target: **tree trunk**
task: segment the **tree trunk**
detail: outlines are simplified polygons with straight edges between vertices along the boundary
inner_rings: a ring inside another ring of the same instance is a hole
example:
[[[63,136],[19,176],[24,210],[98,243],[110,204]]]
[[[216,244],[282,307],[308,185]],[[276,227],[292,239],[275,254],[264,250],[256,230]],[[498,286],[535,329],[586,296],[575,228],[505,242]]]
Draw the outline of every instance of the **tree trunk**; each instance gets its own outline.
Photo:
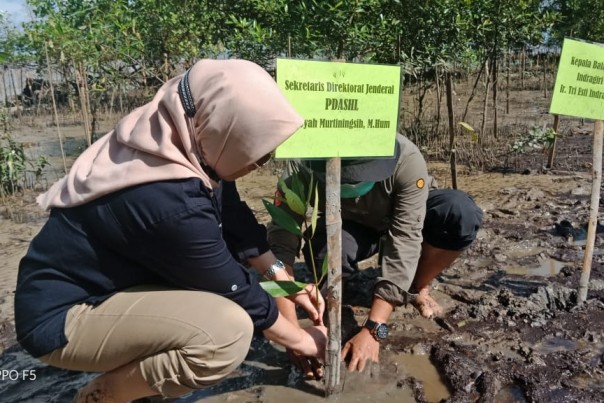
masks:
[[[493,132],[494,138],[498,138],[498,98],[497,100],[498,94],[498,60],[496,55],[492,61],[492,65],[493,65],[492,69],[493,83],[492,88],[493,86],[493,112],[494,110],[493,119]]]
[[[450,161],[451,171],[452,185],[453,189],[457,189],[456,157],[455,138],[454,114],[453,107],[452,82],[451,75],[448,71],[446,74],[446,88],[447,108],[448,112],[449,134],[450,140],[449,138]]]
[[[469,108],[469,106],[475,95],[476,89],[486,64],[486,59],[481,65],[480,69],[479,70],[475,81],[472,90],[465,107],[463,115],[461,120],[465,122],[466,118]]]
[[[50,61],[47,44],[45,42],[45,50],[47,66],[48,73],[49,79],[48,81],[50,86],[50,92],[52,101],[54,116],[55,123],[57,131],[58,140],[63,162],[64,169],[64,173],[67,174],[67,168],[65,154],[63,146],[63,141],[62,134],[60,128],[57,110],[54,95],[54,91],[52,82],[52,78],[50,66]]]
[[[88,83],[88,77],[85,68],[83,64],[81,64],[82,75],[83,79],[85,99],[85,101],[87,112],[87,116],[89,128],[89,145],[91,145],[93,141],[94,132],[95,128],[96,116],[96,109],[94,110],[92,109],[90,99],[90,95]]]
[[[74,66],[76,74],[77,82],[78,92],[80,103],[81,114],[85,137],[89,147],[92,144],[91,139],[89,120],[89,116],[87,106],[85,89],[84,84],[86,77],[81,74],[83,69],[81,65],[77,66]]]
[[[521,90],[525,90],[525,79],[526,59],[526,52],[525,47],[522,48],[521,59]]]
[[[437,104],[436,111],[436,126],[435,133],[438,133],[440,124],[441,114],[441,96],[440,83],[438,67],[436,64],[434,68],[435,69],[435,73],[436,95],[436,100]]]
[[[110,96],[109,114],[108,112],[109,118],[110,122],[112,117],[114,104],[115,100],[116,90],[115,88],[112,88],[111,97]]]
[[[507,61],[506,82],[506,114],[509,114],[510,104],[510,86],[511,64],[511,57],[512,55],[510,50],[508,50],[507,57]]]
[[[62,63],[62,66],[64,81],[66,87],[68,104],[71,112],[74,113],[76,112],[75,104],[71,90],[72,86],[71,87],[70,80],[71,78],[69,73],[68,72],[68,66],[64,63]]]
[[[547,87],[547,62],[548,60],[547,55],[544,54],[543,59],[543,82],[544,98],[547,98],[548,94]]]
[[[482,144],[482,140],[484,139],[487,116],[487,111],[489,91],[490,82],[489,65],[488,67],[489,60],[485,61],[485,77],[486,81],[485,86],[485,92],[483,108],[482,120],[480,134],[479,139],[479,143]]]
[[[119,87],[118,85],[119,102],[120,112],[120,116],[123,116],[124,114],[123,95],[123,87],[120,85]]]

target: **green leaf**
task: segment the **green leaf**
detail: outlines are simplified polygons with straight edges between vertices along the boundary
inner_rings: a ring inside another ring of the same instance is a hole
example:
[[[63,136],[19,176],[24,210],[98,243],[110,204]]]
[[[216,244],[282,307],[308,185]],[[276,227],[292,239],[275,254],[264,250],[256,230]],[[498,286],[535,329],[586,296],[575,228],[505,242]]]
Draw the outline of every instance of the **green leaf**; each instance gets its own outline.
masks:
[[[302,237],[302,233],[299,224],[289,215],[284,211],[267,200],[263,199],[262,201],[267,211],[268,211],[275,223],[284,229],[298,236]]]
[[[296,293],[304,289],[307,284],[301,282],[293,281],[263,281],[258,284],[272,297],[285,297]]]
[[[300,199],[305,199],[305,191],[304,184],[300,178],[298,173],[295,173],[292,177],[292,186],[291,190],[297,194]]]
[[[282,178],[279,178],[278,181],[279,185],[284,193],[285,198],[288,206],[292,211],[300,215],[304,216],[306,212],[306,205],[296,193],[292,189],[288,188],[286,184]]]

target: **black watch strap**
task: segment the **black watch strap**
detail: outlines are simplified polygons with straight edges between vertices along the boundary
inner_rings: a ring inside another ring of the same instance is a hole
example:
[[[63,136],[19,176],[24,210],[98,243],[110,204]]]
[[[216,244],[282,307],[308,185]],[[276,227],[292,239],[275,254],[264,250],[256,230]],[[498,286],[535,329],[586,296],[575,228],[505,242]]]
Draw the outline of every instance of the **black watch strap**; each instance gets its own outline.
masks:
[[[378,323],[367,318],[364,324],[364,327],[368,329],[372,332],[376,329],[379,324],[380,323]]]
[[[371,334],[377,341],[381,341],[385,340],[388,334],[389,330],[388,325],[384,323],[379,323],[374,321],[367,318],[363,326],[369,330]]]

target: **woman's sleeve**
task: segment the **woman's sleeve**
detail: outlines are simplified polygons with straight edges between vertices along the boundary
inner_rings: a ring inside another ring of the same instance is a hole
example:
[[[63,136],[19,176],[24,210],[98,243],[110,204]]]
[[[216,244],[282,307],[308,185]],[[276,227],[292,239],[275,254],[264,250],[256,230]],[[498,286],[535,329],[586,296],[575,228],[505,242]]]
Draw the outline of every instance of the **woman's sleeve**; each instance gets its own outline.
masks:
[[[384,299],[396,305],[402,305],[404,301],[404,293],[409,290],[414,278],[421,251],[423,225],[426,212],[426,202],[429,192],[426,182],[428,178],[425,161],[419,151],[415,151],[406,156],[403,164],[394,178],[394,202],[390,226],[383,250],[382,267],[382,276],[378,280],[374,292]],[[389,284],[397,286],[392,288]]]
[[[253,320],[256,330],[263,330],[269,327],[277,320],[278,312],[274,299],[261,288],[257,280],[251,273],[235,260],[228,248],[224,238],[222,224],[216,204],[207,197],[202,199],[184,211],[156,223],[145,232],[138,241],[140,247],[145,249],[140,258],[146,266],[169,283],[180,288],[212,292],[233,300],[245,309]],[[199,309],[212,309],[212,307],[199,307]]]
[[[223,235],[228,248],[235,257],[240,261],[244,261],[251,257],[256,257],[261,255],[269,250],[266,227],[258,222],[254,214],[247,204],[241,200],[237,190],[235,182],[221,181],[221,193],[219,197],[221,204],[221,212]]]

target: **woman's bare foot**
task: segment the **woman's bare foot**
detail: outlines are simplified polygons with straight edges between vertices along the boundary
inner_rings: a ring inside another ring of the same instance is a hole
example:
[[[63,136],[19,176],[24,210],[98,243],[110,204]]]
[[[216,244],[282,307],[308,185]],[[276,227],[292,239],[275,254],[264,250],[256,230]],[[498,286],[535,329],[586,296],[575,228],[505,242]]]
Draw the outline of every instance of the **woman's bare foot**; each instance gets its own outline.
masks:
[[[97,377],[78,391],[73,403],[109,403],[115,401],[106,389],[105,383],[103,377]]]
[[[134,361],[116,369],[103,374],[95,378],[86,385],[80,389],[73,403],[118,403],[129,402],[136,399],[157,395],[157,393],[147,384],[142,375],[139,361]]]
[[[419,292],[417,296],[413,302],[413,304],[423,317],[428,318],[432,318],[438,316],[443,313],[443,309],[429,294],[429,287],[423,287]]]

